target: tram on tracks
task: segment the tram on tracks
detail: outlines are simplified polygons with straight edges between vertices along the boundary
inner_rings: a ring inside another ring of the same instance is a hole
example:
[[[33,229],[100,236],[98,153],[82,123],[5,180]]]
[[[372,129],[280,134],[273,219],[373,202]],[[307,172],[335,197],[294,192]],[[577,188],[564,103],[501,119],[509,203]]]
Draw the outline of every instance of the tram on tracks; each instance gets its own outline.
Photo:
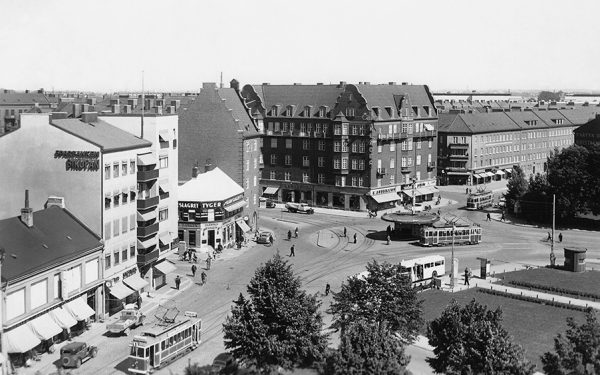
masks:
[[[181,317],[178,310],[174,313],[169,309],[165,314],[157,317],[157,321],[145,325],[142,335],[135,335],[130,346],[129,364],[128,371],[133,374],[149,374],[165,366],[198,347],[201,342],[201,335],[202,323],[195,312],[186,311]]]
[[[479,191],[474,193],[473,193],[467,198],[467,202],[466,209],[469,210],[477,210],[492,206],[493,202],[493,193],[490,191]]]
[[[434,226],[421,227],[419,243],[423,246],[446,246],[454,244],[457,245],[469,245],[481,243],[482,238],[482,228],[479,224],[474,224],[466,226],[453,226],[449,224],[440,227]]]

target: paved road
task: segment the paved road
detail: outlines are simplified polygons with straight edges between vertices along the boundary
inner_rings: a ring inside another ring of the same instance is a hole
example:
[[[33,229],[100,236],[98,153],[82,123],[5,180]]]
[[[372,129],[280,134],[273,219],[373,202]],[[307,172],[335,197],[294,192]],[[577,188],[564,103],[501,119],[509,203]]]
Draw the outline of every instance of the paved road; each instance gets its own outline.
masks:
[[[276,208],[260,210],[260,227],[274,231],[276,240],[273,247],[256,245],[246,250],[227,250],[223,257],[216,260],[208,274],[208,284],[204,286],[193,284],[186,290],[172,297],[172,301],[183,311],[197,311],[203,320],[203,344],[193,352],[158,373],[182,374],[188,361],[209,364],[216,355],[224,351],[222,325],[231,308],[232,302],[242,292],[259,264],[263,263],[277,251],[290,261],[308,293],[322,293],[327,282],[335,292],[348,276],[363,271],[366,263],[372,259],[394,262],[430,254],[440,254],[450,258],[451,247],[433,248],[424,248],[407,241],[393,241],[391,245],[386,245],[384,240],[387,223],[378,218],[370,219],[359,214],[348,217],[317,212],[313,215],[292,214]],[[485,222],[485,213],[464,210],[465,193],[449,191],[442,193],[442,197],[457,201],[456,205],[441,208],[442,217],[462,216],[481,224],[484,230],[482,244],[470,246],[455,246],[455,255],[460,261],[460,270],[467,266],[478,269],[479,261],[475,258],[483,256],[488,257],[496,267],[503,264],[514,268],[517,263],[542,265],[546,264],[549,257],[549,244],[546,240],[548,228],[524,227],[498,221]],[[127,356],[130,337],[101,337],[101,326],[94,335],[90,333],[90,343],[100,343],[99,357],[86,363],[72,374],[123,374],[123,361]],[[565,239],[565,244],[588,247],[589,266],[600,268],[600,232],[594,232],[570,230],[562,232]],[[411,368],[413,372],[421,374],[429,371],[424,359],[428,354],[427,350],[417,347],[410,347],[407,352],[412,356]],[[191,279],[188,263],[176,261],[179,274]],[[300,237],[287,241],[287,231],[299,227]],[[562,245],[555,248],[558,262],[562,262]],[[331,296],[323,297],[323,312],[331,301]],[[287,257],[292,243],[296,249],[296,257]],[[41,373],[49,373],[52,366],[47,365]],[[341,237],[345,226],[349,237]],[[357,233],[357,244],[353,243],[353,234]],[[131,334],[138,334],[141,329],[137,329]],[[335,336],[330,342],[335,345]]]

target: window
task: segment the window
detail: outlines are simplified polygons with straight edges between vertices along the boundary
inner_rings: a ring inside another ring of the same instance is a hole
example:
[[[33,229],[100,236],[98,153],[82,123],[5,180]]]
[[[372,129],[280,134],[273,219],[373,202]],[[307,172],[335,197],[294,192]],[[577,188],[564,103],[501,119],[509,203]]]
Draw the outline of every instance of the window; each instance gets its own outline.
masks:
[[[324,116],[325,118],[326,113],[326,109],[324,107],[320,107],[322,108],[319,108],[319,117],[323,118]]]
[[[348,169],[348,158],[345,157],[341,159],[342,163],[341,162],[342,166],[342,169]]]
[[[417,155],[416,158],[416,165],[421,165],[421,155]]]
[[[342,152],[348,152],[348,142],[344,140],[344,141],[341,142],[342,150]]]
[[[55,274],[53,277],[53,299],[56,299],[61,298],[61,289],[60,274]]]
[[[325,141],[318,141],[318,150],[321,151],[325,151]]]
[[[283,122],[282,125],[282,130],[283,132],[287,132],[289,128],[288,129],[288,124],[287,122]]]
[[[395,177],[392,173],[390,176],[390,183],[391,185],[395,184]]]
[[[405,140],[404,139],[401,143],[401,150],[405,151],[406,149],[407,151],[407,141]]]
[[[114,221],[113,219],[113,237],[117,237],[119,234],[120,227],[119,226],[119,219],[115,219]]]
[[[263,164],[263,156],[261,153],[259,156],[259,164]]]
[[[135,257],[136,253],[136,248],[135,243],[131,243],[129,247],[129,254],[130,258],[131,258]]]
[[[340,152],[341,150],[341,142],[339,141],[335,141],[334,144],[334,152]]]
[[[277,163],[277,155],[272,154],[270,157],[270,161],[271,165],[276,165]]]
[[[109,254],[105,256],[105,269],[107,270],[111,268],[111,255]]]
[[[120,264],[120,252],[117,250],[116,250],[113,255],[114,259],[114,264],[115,266],[119,264]]]
[[[323,157],[318,157],[318,167],[324,167],[325,162],[325,158]]]
[[[421,149],[422,144],[421,144],[422,142],[421,141],[417,141],[416,143],[416,147],[417,149]]]
[[[304,123],[300,123],[300,131],[301,133],[305,133],[306,131],[306,124]]]
[[[276,172],[274,171],[270,171],[270,176],[269,176],[271,180],[275,180],[276,178]]]
[[[119,165],[120,164],[116,163],[114,164],[113,165],[113,177],[115,178],[119,176]]]
[[[357,170],[358,168],[358,160],[356,159],[352,159],[351,164],[353,170]]]
[[[353,125],[351,128],[352,132],[352,135],[358,135],[358,127],[357,125]]]
[[[394,169],[395,167],[395,158],[390,158],[390,169]]]
[[[122,218],[121,223],[121,232],[122,234],[127,233],[128,229],[128,217],[126,216]]]
[[[134,203],[136,196],[136,191],[134,190],[130,190],[129,194],[130,196],[130,202]]]
[[[285,155],[285,161],[284,159],[285,165],[291,165],[292,161],[292,159],[291,155]]]
[[[359,151],[360,153],[364,153],[365,151],[365,143],[361,141],[360,143],[359,141]]]
[[[166,156],[160,156],[159,159],[159,169],[163,169],[168,167],[168,157]]]
[[[250,184],[248,176],[246,179],[245,177],[245,189],[249,189]]]
[[[122,204],[126,204],[128,202],[128,198],[129,194],[128,192],[123,192],[121,193],[122,199]]]
[[[393,143],[390,143],[390,150],[391,152],[395,152],[396,146],[395,142],[391,142]]]
[[[358,185],[359,187],[363,187],[364,185],[364,178],[362,177],[358,177]]]
[[[129,217],[129,229],[131,230],[135,230],[136,226],[136,214],[131,214]]]
[[[104,232],[104,239],[107,240],[111,238],[111,224],[112,223],[109,222],[105,223]]]
[[[121,253],[121,257],[123,262],[127,261],[128,257],[128,251],[127,246],[126,246],[122,248]]]
[[[402,157],[401,160],[401,167],[403,168],[407,166],[407,161],[406,157]]]
[[[81,266],[76,266],[64,272],[64,275],[67,282],[67,293],[77,290],[81,287]]]
[[[318,184],[324,184],[325,182],[325,175],[323,174],[318,174]]]
[[[106,164],[104,167],[105,180],[107,180],[111,178],[111,173],[110,165]]]
[[[310,141],[308,140],[303,140],[303,150],[310,150]]]
[[[357,178],[356,176],[352,176],[351,179],[351,186],[355,187],[356,185],[357,187]]]
[[[420,181],[421,179],[421,173],[422,172],[418,171],[416,173],[416,179]]]
[[[412,138],[409,138],[407,141],[407,149],[409,150],[413,150],[413,142]]]
[[[159,210],[159,220],[160,222],[164,221],[168,219],[168,208],[164,208]]]
[[[46,278],[40,281],[32,284],[30,288],[30,305],[32,310],[45,304],[49,301],[47,300],[48,292],[48,283]]]
[[[310,182],[308,173],[303,173],[302,181],[305,183],[309,183]]]
[[[353,142],[351,148],[353,153],[357,153],[358,151],[358,142]]]
[[[248,158],[246,161],[246,171],[249,171],[250,167],[250,161]]]
[[[277,138],[271,138],[271,148],[276,148],[278,147],[277,142]]]
[[[291,181],[291,173],[289,172],[285,172],[284,175],[284,180],[287,181]]]
[[[285,142],[285,146],[287,149],[291,149],[292,147],[292,139],[286,139]]]
[[[408,166],[412,166],[413,165],[413,161],[412,157],[408,157],[407,162],[408,160]]]
[[[347,109],[346,107],[346,116],[350,117],[354,117],[355,113],[355,109],[353,108],[348,107]]]
[[[127,162],[125,161],[124,160],[121,164],[121,174],[122,176],[126,176],[127,174],[128,169],[127,166]]]
[[[334,127],[334,135],[341,135],[341,125],[339,124],[335,124]]]
[[[114,207],[118,207],[120,203],[120,193],[118,193],[114,195],[113,199],[114,203]]]
[[[360,161],[359,159],[359,170],[365,170],[365,161],[361,159]]]
[[[348,135],[348,124],[344,123],[343,125],[342,123],[342,135]],[[352,108],[352,112],[354,111]]]
[[[19,316],[25,313],[25,288],[20,289],[11,293],[6,296],[6,320],[10,320]]]
[[[129,173],[132,174],[136,173],[136,169],[135,160],[130,160],[129,165]]]
[[[377,152],[380,153],[383,151],[383,146],[382,144],[378,144],[377,148]]]
[[[333,160],[333,166],[334,164],[333,168],[336,169],[340,169],[341,164],[341,160],[338,158],[337,158]]]
[[[310,161],[308,156],[303,156],[303,166],[306,167],[310,166]]]
[[[428,154],[428,163],[431,163],[432,161],[432,155],[430,154]]]
[[[105,210],[107,210],[111,208],[111,198],[109,197],[105,197],[105,206],[104,204]]]

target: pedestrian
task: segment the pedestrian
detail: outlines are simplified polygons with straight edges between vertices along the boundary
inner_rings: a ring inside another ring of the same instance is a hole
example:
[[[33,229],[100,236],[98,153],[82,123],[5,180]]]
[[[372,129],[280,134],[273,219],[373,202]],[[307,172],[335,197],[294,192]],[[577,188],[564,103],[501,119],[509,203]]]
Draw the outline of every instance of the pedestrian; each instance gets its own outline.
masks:
[[[290,252],[289,257],[295,257],[295,245],[292,245],[290,249]]]
[[[207,274],[203,271],[201,274],[201,285],[204,285],[206,282],[207,278]]]
[[[197,270],[197,267],[194,263],[191,268],[192,274],[194,278]]]
[[[501,217],[501,221],[503,221],[504,223],[505,219],[505,213],[503,210]]]
[[[295,229],[295,238],[298,238],[299,229],[297,226]]]
[[[196,253],[194,251],[193,256],[193,262],[196,263],[197,263],[198,258],[197,257]],[[191,255],[190,260],[192,260],[192,256]]]
[[[343,237],[346,237],[347,235],[347,229],[348,228],[344,227],[343,232]]]
[[[209,270],[210,270],[211,266],[212,259],[211,259],[210,255],[209,255],[206,261],[206,269]]]
[[[486,221],[491,221],[491,216],[489,212],[488,212],[486,217]]]
[[[469,282],[470,272],[467,266],[465,269],[465,280],[464,285],[470,286]]]
[[[440,209],[438,209],[437,216],[441,216],[441,212]]]
[[[327,283],[325,289],[325,294],[327,297],[330,292],[330,285],[331,284]]]
[[[270,235],[269,240],[271,246],[273,245],[274,241],[273,235]]]
[[[355,232],[353,236],[354,242],[355,245],[357,242],[357,235]]]
[[[142,298],[141,295],[138,295],[137,302],[136,300],[137,306],[138,311],[140,309],[141,309],[142,302]]]
[[[546,233],[548,234],[547,240],[550,241],[551,241],[552,237],[550,232]]]
[[[391,236],[391,227],[389,224],[386,229],[387,236]]]
[[[390,245],[391,238],[388,234],[387,239],[387,245]]]
[[[466,194],[470,193],[469,192],[469,190],[467,187],[465,193]]]
[[[176,290],[177,288],[179,291],[180,287],[181,279],[179,275],[177,275],[175,279]]]
[[[561,234],[560,232],[558,238],[560,243],[561,241],[562,243],[563,237],[562,232]]]
[[[291,240],[292,235],[291,230],[288,230],[288,241],[292,241]]]

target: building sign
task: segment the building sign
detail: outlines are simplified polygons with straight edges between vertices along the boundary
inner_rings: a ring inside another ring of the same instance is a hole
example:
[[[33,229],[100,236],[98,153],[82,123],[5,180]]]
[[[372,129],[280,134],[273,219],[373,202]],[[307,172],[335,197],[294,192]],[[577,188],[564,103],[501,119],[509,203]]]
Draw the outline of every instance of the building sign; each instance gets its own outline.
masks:
[[[390,193],[396,193],[396,187],[390,187],[386,188],[378,189],[375,190],[371,190],[370,193],[371,196],[375,196]]]
[[[214,202],[178,202],[179,208],[196,209],[200,208],[204,209],[215,208],[219,208],[222,206],[222,202],[218,201]]]
[[[99,170],[99,152],[95,151],[72,151],[56,150],[54,156],[55,159],[65,159],[65,166],[67,171],[95,171]]]
[[[243,198],[243,194],[239,194],[241,195],[238,195],[229,199],[224,202],[224,206],[227,206],[238,201],[242,200]]]
[[[179,208],[183,208],[196,209],[199,207],[199,203],[197,202],[178,202]]]
[[[223,203],[219,201],[217,202],[201,202],[201,206],[203,209],[220,208],[222,204]]]

